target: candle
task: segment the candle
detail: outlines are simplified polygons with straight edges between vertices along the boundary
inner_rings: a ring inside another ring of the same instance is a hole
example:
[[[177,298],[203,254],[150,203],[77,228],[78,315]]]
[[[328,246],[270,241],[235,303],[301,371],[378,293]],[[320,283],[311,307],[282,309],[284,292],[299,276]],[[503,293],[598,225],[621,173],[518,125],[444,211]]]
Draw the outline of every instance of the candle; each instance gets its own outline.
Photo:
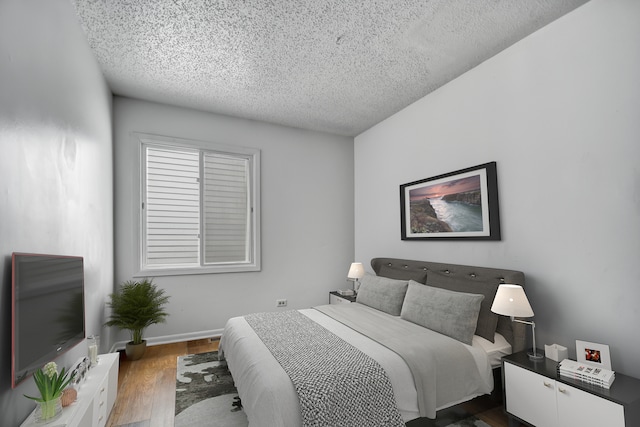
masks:
[[[94,344],[89,346],[89,352],[90,362],[92,366],[97,364],[97,358],[98,354],[97,345]]]

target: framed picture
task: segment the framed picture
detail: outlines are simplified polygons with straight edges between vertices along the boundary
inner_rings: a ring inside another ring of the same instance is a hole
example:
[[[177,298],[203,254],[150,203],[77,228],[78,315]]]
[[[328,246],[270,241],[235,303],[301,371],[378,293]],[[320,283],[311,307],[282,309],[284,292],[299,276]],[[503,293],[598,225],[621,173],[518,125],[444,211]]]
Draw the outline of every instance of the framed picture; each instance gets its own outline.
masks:
[[[578,340],[576,340],[576,357],[577,361],[584,364],[609,370],[611,370],[611,362],[609,349],[608,345],[594,343]]]
[[[461,239],[482,240],[500,240],[500,229],[496,165],[496,161],[409,183],[400,186],[401,221],[401,240]]]

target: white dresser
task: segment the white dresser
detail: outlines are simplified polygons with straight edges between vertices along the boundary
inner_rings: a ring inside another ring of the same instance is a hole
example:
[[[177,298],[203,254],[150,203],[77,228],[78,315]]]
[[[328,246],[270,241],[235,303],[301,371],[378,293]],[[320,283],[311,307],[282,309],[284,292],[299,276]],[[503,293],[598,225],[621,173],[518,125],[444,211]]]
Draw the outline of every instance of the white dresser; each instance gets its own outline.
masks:
[[[118,384],[119,353],[100,354],[97,365],[89,369],[86,377],[80,385],[76,401],[63,409],[62,415],[57,419],[44,425],[50,427],[104,427],[107,421],[116,399]],[[22,423],[21,427],[38,427],[43,425],[35,422],[33,413]]]

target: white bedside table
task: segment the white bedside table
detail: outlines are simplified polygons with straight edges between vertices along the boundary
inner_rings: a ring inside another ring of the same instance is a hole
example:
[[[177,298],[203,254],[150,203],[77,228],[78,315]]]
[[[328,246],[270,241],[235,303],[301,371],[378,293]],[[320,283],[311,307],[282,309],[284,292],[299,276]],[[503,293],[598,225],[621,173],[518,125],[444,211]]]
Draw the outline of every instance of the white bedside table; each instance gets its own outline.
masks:
[[[520,352],[502,358],[503,389],[505,410],[509,418],[509,426],[517,425],[519,420],[538,427],[570,427],[593,426],[621,427],[640,426],[640,380],[616,372],[616,377],[610,389],[608,389],[558,375],[557,368],[558,362],[545,358],[540,361],[531,361],[525,352]]]
[[[345,296],[341,295],[336,291],[331,291],[329,297],[329,303],[332,304],[338,304],[351,303],[356,301],[356,295],[350,296]]]

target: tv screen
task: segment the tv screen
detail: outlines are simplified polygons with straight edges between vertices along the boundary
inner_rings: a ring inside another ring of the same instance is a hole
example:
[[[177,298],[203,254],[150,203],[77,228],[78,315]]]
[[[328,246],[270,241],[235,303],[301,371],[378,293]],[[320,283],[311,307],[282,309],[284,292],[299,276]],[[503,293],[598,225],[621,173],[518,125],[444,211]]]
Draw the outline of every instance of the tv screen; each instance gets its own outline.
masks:
[[[57,356],[85,339],[83,257],[12,253],[12,387],[14,387],[48,362],[54,360]]]

